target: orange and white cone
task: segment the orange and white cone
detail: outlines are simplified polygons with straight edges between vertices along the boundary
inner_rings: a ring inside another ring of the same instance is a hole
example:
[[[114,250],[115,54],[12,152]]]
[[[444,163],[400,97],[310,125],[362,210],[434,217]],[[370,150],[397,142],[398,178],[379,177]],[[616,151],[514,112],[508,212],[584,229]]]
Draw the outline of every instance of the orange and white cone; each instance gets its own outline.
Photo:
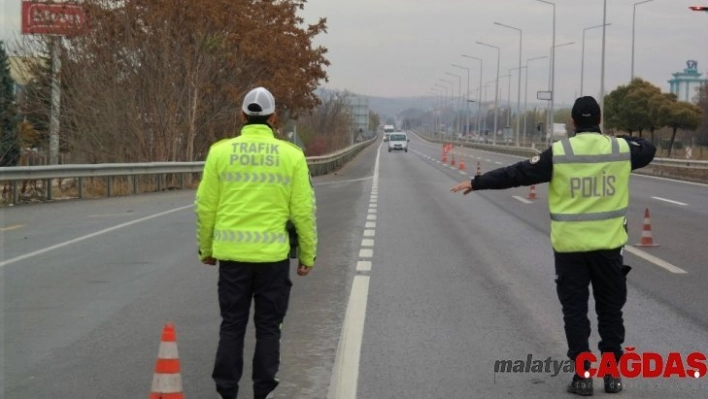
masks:
[[[527,199],[536,199],[538,198],[536,194],[536,190],[535,185],[531,185],[530,187],[530,191],[527,197]]]
[[[481,169],[480,162],[477,162],[476,175],[479,176],[481,175]]]
[[[456,163],[455,162],[455,158],[454,154],[455,153],[451,154],[451,159],[452,157],[450,165],[454,167]]]
[[[177,347],[175,330],[173,323],[166,323],[163,329],[151,390],[149,399],[184,399],[182,381],[180,371],[180,365]]]
[[[644,219],[641,238],[639,244],[636,244],[636,246],[641,247],[656,247],[660,245],[654,243],[653,238],[651,226],[649,209],[647,207],[645,210]]]
[[[463,159],[461,159],[459,163],[459,169],[460,171],[464,171],[466,168],[465,164]]]

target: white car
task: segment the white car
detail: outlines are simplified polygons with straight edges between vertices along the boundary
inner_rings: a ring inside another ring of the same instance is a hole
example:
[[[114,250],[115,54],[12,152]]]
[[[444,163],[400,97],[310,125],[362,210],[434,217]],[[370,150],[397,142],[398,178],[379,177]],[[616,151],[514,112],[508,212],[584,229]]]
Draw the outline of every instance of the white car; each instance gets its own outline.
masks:
[[[390,134],[388,142],[388,152],[396,150],[401,150],[407,153],[408,149],[408,144],[409,140],[405,132],[396,132]]]

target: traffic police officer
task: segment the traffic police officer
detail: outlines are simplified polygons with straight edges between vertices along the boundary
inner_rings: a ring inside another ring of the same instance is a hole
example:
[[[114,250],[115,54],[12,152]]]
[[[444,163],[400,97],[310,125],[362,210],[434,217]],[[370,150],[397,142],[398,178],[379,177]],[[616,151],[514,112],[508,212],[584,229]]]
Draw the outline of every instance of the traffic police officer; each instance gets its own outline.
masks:
[[[198,245],[201,262],[210,265],[219,264],[218,295],[222,320],[213,376],[218,393],[225,399],[236,399],[242,373],[244,339],[252,297],[255,303],[256,346],[253,362],[253,391],[256,399],[272,398],[278,382],[276,376],[280,361],[281,326],[287,310],[291,285],[288,255],[290,248],[286,224],[289,220],[295,228],[300,245],[298,275],[307,276],[314,265],[317,245],[316,204],[306,159],[299,147],[274,137],[275,99],[268,90],[259,86],[246,94],[242,107],[242,118],[245,123],[240,136],[218,142],[211,147],[206,160],[195,203]]]
[[[631,170],[644,167],[653,160],[656,148],[645,140],[628,136],[614,137],[603,135],[600,130],[600,107],[594,98],[586,96],[577,99],[571,111],[576,133],[572,138],[560,140],[539,155],[507,167],[497,169],[455,186],[451,191],[455,192],[464,190],[464,195],[476,190],[503,189],[549,182],[549,203],[551,222],[551,239],[555,260],[557,293],[562,307],[569,358],[574,361],[580,353],[589,351],[590,324],[588,317],[589,284],[592,283],[598,320],[599,351],[613,353],[618,361],[621,355],[625,332],[621,310],[626,301],[626,277],[629,267],[623,265],[622,249],[628,239],[625,217],[629,201],[629,179]],[[592,379],[584,379],[575,375],[567,391],[581,395],[593,395]],[[604,380],[605,392],[619,392],[622,388],[621,380],[607,375]]]

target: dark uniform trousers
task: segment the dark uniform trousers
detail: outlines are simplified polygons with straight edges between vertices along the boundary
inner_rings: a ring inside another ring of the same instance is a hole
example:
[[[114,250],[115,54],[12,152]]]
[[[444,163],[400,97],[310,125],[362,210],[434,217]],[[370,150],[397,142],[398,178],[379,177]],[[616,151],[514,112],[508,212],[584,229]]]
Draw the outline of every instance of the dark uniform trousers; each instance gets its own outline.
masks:
[[[256,329],[256,346],[253,361],[252,373],[254,396],[257,399],[265,398],[279,384],[276,375],[279,369],[281,328],[288,306],[290,291],[292,284],[290,278],[290,261],[286,260],[272,263],[251,263],[227,261],[219,261],[218,295],[222,322],[220,328],[220,338],[212,377],[216,383],[217,391],[223,398],[232,399],[237,397],[239,388],[238,384],[242,375],[244,339],[251,305],[251,298],[254,298],[254,321]]]
[[[556,286],[564,317],[565,332],[568,344],[568,357],[573,360],[581,353],[589,351],[589,338],[591,330],[588,314],[589,284],[592,283],[598,321],[598,332],[601,339],[598,346],[601,353],[613,352],[618,360],[623,353],[622,346],[625,336],[622,309],[627,297],[626,276],[629,267],[623,266],[623,257],[620,248],[611,250],[602,250],[587,252],[563,253],[555,252]]]

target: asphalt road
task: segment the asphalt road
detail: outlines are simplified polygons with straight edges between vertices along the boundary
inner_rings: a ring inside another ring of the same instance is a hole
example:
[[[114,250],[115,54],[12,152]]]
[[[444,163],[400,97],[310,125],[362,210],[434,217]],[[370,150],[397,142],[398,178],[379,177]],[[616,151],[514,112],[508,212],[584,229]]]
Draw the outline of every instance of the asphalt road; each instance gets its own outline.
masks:
[[[412,136],[409,153],[388,153],[375,143],[335,175],[315,178],[320,236],[318,263],[310,277],[295,277],[290,308],[284,327],[281,380],[277,398],[326,398],[340,375],[357,387],[357,398],[426,398],[563,397],[569,373],[494,373],[496,360],[546,359],[563,360],[566,348],[559,305],[555,293],[545,185],[536,187],[539,200],[523,202],[529,188],[455,195],[448,189],[467,176],[439,163],[440,147]],[[2,280],[3,398],[135,398],[148,395],[162,327],[167,320],[175,323],[186,398],[216,397],[210,375],[217,343],[219,318],[216,294],[216,270],[196,261],[191,190],[116,198],[31,205],[2,209],[0,273]],[[636,176],[632,182],[631,243],[639,242],[644,209],[650,208],[654,238],[660,247],[639,249],[686,272],[677,274],[628,252],[625,262],[635,267],[629,277],[630,293],[626,309],[627,343],[641,352],[708,352],[707,279],[704,222],[708,221],[708,187]],[[696,380],[631,380],[622,398],[708,397],[706,377]],[[469,150],[454,150],[467,161],[467,174],[473,174],[478,160],[482,171],[519,161],[515,157]],[[252,397],[249,379],[254,332],[248,331],[242,397]],[[361,317],[351,310],[364,303]],[[593,348],[598,342],[593,322]]]

